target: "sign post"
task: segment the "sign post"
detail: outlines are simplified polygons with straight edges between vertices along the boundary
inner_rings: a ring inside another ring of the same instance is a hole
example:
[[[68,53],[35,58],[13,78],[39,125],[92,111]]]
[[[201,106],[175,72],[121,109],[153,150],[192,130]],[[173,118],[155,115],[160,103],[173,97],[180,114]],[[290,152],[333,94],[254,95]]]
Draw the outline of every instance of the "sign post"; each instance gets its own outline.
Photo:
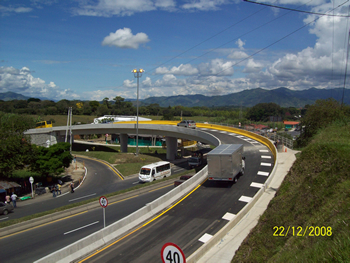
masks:
[[[108,205],[108,201],[106,197],[102,196],[101,196],[99,200],[100,205],[103,207],[103,213],[104,227],[105,229],[105,209]]]
[[[31,177],[30,176],[29,181],[31,184],[32,199],[33,197],[34,199],[33,194],[33,187],[34,179],[35,178]]]
[[[164,244],[161,251],[161,255],[163,263],[186,263],[186,259],[184,254],[182,250],[176,244],[172,243],[167,243],[165,244]]]

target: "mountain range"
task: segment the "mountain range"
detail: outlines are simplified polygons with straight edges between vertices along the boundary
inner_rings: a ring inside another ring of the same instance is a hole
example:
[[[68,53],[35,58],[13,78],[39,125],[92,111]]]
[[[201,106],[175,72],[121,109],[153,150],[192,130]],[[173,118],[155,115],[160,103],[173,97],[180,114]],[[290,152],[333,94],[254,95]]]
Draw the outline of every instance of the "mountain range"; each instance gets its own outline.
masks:
[[[308,104],[311,105],[318,99],[324,99],[333,98],[340,102],[344,91],[344,104],[350,105],[350,89],[334,88],[336,89],[320,89],[312,88],[305,90],[292,90],[282,87],[274,90],[267,90],[260,88],[254,89],[218,96],[207,96],[199,94],[193,95],[185,95],[154,97],[150,97],[140,101],[140,105],[158,104],[162,107],[175,106],[179,105],[189,107],[202,106],[213,107],[236,106],[252,107],[253,106],[260,103],[275,103],[283,107],[303,107]],[[30,98],[13,92],[7,92],[5,93],[0,93],[0,100],[6,101],[13,100],[26,100]],[[135,104],[137,103],[134,99],[126,99],[126,101],[131,101]]]
[[[320,89],[312,88],[305,90],[291,90],[284,87],[272,90],[267,90],[260,88],[243,91],[220,96],[207,96],[198,94],[194,95],[183,95],[164,97],[150,97],[141,101],[141,105],[147,105],[155,103],[159,104],[162,107],[174,106],[179,105],[190,107],[199,106],[215,107],[226,106],[240,106],[251,107],[260,103],[275,103],[283,107],[303,107],[308,104],[310,105],[319,99],[324,99],[333,98],[341,102],[343,92],[343,88],[327,89]],[[344,89],[344,104],[350,104],[350,89]]]

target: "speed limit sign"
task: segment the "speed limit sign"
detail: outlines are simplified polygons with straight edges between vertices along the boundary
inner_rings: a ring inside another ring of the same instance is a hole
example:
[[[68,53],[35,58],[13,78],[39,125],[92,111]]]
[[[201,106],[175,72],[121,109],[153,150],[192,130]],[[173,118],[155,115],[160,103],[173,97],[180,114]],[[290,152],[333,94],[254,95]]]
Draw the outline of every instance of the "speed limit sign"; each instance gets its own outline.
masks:
[[[186,263],[186,259],[184,254],[183,252],[176,244],[172,243],[167,243],[165,244],[164,244],[161,251],[161,255],[163,263]]]
[[[104,208],[106,208],[108,204],[108,201],[106,197],[102,196],[101,196],[99,200],[100,205]]]

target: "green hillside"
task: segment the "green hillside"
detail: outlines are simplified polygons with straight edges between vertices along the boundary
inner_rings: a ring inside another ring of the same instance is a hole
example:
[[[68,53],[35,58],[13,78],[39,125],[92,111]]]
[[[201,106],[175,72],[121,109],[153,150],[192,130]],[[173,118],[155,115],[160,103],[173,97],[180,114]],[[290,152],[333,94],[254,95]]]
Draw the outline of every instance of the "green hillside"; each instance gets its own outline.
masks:
[[[312,88],[305,90],[297,91],[284,88],[280,88],[272,90],[268,90],[260,88],[252,89],[220,96],[206,96],[197,94],[195,95],[184,95],[164,97],[152,97],[142,100],[141,105],[147,105],[155,103],[160,105],[162,107],[174,106],[181,105],[186,107],[203,106],[211,107],[213,106],[217,107],[224,106],[240,106],[251,107],[260,103],[275,103],[283,107],[303,107],[307,104],[312,104],[319,99],[324,99],[333,98],[338,101],[341,101],[342,95],[344,90],[344,103],[346,104],[350,104],[350,89],[344,89],[339,88],[331,89],[320,89]]]
[[[349,262],[350,258],[350,153],[350,130],[349,125],[334,124],[318,133],[307,147],[303,149],[272,200],[256,226],[251,232],[236,252],[232,262]],[[282,225],[284,229],[283,235],[289,230],[287,236],[280,236],[282,229]]]

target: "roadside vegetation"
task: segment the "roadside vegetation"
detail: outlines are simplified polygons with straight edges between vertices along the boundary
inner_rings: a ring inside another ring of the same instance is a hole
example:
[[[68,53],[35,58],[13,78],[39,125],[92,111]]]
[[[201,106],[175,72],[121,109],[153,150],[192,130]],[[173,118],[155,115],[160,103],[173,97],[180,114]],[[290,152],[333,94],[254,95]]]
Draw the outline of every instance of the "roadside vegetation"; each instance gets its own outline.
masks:
[[[306,116],[304,120],[307,129],[312,132],[306,134],[300,138],[299,145],[307,145],[302,150],[280,187],[256,226],[243,242],[231,262],[349,262],[350,256],[350,205],[350,116],[349,107],[342,107],[333,100],[316,103]]]
[[[111,152],[99,151],[73,151],[72,154],[75,155],[75,154],[100,159],[106,161],[116,167],[117,170],[124,176],[129,176],[135,174],[139,172],[141,167],[148,164],[164,160],[166,160],[166,149],[161,148],[157,148],[139,147],[139,156],[136,157],[134,154],[136,150],[135,147],[128,147],[128,153],[120,153],[120,147],[113,147],[103,146],[112,150]],[[157,153],[154,152],[157,151]]]

